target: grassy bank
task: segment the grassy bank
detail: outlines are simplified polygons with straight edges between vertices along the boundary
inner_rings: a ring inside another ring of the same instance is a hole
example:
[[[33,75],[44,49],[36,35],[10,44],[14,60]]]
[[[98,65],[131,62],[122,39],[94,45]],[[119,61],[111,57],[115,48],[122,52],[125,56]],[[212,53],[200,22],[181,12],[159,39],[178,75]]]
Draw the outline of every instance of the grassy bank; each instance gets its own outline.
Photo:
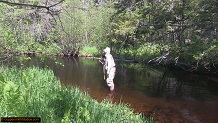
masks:
[[[31,68],[24,69],[12,68],[8,68],[2,67],[0,77],[0,117],[41,117],[41,122],[52,122],[56,123],[63,122],[63,123],[76,122],[105,123],[121,123],[119,122],[129,123],[152,122],[151,119],[147,119],[143,118],[141,114],[134,114],[130,108],[124,104],[110,104],[107,100],[100,102],[100,103],[93,99],[86,93],[81,92],[78,88],[72,87],[65,87],[61,86],[60,82],[54,75],[53,71],[47,69]]]

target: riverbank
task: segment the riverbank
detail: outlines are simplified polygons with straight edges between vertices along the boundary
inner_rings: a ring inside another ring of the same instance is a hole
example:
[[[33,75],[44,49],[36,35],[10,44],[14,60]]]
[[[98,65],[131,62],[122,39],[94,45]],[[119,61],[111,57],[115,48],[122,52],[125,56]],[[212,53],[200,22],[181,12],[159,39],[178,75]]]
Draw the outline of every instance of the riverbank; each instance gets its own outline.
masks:
[[[65,87],[61,86],[60,82],[54,75],[53,71],[46,69],[40,69],[35,67],[31,68],[24,69],[15,67],[11,68],[1,67],[0,80],[0,84],[2,88],[0,90],[0,113],[1,117],[40,117],[42,122],[100,122],[109,123],[113,122],[117,123],[124,122],[128,122],[149,123],[154,121],[150,118],[145,118],[140,114],[135,114],[127,105],[123,104],[113,104],[106,100],[99,102],[93,99],[86,93],[84,93],[77,88],[73,87]]]
[[[138,57],[134,57],[130,54],[127,51],[127,55],[125,55],[121,52],[120,54],[115,53],[112,53],[116,61],[122,62],[137,63],[146,64],[154,66],[160,66],[165,67],[171,69],[176,69],[184,71],[191,73],[195,73],[201,75],[217,76],[218,74],[218,64],[216,64],[212,62],[205,62],[200,60],[198,61],[182,61],[178,59],[184,59],[179,57],[173,58],[170,53],[166,53],[161,55],[156,53],[158,51],[156,47],[154,48],[156,49],[154,53],[148,53],[148,51],[142,55],[143,54],[138,55]],[[83,57],[91,59],[100,59],[101,55],[104,55],[95,47],[85,47],[78,51],[69,51],[61,52],[52,54],[41,51],[22,52],[16,53],[10,53],[4,58],[7,59],[8,57],[17,56],[24,56],[33,57],[37,55],[59,56],[64,57],[69,57],[67,58],[74,57]]]

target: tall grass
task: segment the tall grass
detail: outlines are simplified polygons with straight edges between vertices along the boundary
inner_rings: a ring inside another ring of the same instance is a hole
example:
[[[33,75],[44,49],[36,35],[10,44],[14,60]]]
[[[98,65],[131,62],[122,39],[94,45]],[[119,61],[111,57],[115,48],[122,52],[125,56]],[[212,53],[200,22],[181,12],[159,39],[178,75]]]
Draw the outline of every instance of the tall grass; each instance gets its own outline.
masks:
[[[66,123],[72,122],[81,123],[132,123],[153,122],[152,119],[146,119],[140,114],[134,114],[130,108],[124,104],[111,104],[109,101],[105,100],[101,102],[98,102],[90,97],[87,93],[81,92],[78,88],[74,87],[65,87],[61,86],[60,82],[54,75],[53,71],[46,69],[40,69],[35,67],[22,70],[17,68],[10,68],[2,67],[0,75],[0,117],[41,117],[41,122],[46,123],[48,122],[59,123],[61,122]]]

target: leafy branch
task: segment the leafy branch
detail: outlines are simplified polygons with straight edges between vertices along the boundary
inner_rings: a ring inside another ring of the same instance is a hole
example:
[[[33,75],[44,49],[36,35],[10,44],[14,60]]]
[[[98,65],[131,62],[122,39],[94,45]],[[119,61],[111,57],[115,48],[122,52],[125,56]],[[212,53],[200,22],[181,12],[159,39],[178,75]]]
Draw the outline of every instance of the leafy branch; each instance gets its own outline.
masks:
[[[55,6],[65,1],[66,0],[62,0],[52,5],[48,6],[47,5],[45,6],[34,4],[20,3],[15,2],[11,2],[3,0],[0,0],[1,3],[4,3],[10,5],[20,6],[33,7],[41,9],[42,8],[43,9],[44,8],[48,10],[48,12],[50,8]],[[49,1],[46,1],[46,5],[47,3]]]

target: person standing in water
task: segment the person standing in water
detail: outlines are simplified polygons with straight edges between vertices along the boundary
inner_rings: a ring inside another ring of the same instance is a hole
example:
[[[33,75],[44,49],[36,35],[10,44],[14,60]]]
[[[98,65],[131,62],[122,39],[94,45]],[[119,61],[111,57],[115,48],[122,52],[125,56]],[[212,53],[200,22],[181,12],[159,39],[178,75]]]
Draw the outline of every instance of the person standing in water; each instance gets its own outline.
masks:
[[[105,67],[107,78],[106,77],[106,82],[110,89],[110,91],[113,91],[114,89],[114,84],[113,80],[115,76],[116,69],[115,67],[115,63],[113,57],[110,53],[110,49],[111,48],[107,47],[104,49],[105,55]]]

